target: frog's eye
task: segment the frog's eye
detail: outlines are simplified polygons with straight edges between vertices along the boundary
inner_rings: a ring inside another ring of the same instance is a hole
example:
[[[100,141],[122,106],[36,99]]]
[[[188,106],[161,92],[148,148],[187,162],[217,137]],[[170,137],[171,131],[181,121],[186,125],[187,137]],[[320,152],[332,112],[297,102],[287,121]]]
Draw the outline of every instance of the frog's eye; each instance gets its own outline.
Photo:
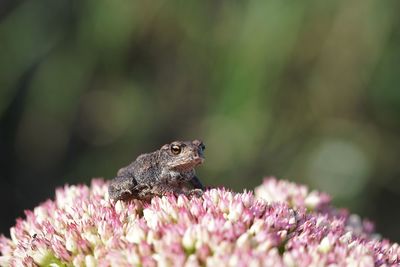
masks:
[[[171,151],[174,155],[178,155],[181,151],[181,147],[178,145],[175,144],[171,146]]]

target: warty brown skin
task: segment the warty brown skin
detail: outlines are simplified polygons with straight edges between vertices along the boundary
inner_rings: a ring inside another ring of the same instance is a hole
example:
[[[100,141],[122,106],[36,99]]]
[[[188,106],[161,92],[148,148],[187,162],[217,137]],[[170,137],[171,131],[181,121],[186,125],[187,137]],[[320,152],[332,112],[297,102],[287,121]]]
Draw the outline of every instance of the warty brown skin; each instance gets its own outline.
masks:
[[[127,166],[119,170],[116,177],[111,181],[108,189],[110,198],[114,200],[126,200],[133,199],[148,200],[157,195],[160,196],[169,193],[200,196],[205,188],[196,176],[194,168],[203,163],[205,146],[201,141],[197,140],[191,141],[175,141],[169,144],[162,146],[159,150],[138,156],[136,160]]]

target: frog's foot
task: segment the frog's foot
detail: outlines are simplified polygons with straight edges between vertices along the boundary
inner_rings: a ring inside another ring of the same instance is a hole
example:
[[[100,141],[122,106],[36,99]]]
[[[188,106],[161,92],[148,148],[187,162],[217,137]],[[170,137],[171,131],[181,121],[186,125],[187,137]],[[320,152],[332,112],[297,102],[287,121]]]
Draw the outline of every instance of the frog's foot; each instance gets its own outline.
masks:
[[[133,192],[131,190],[127,189],[123,189],[116,192],[110,192],[110,198],[115,201],[120,200],[126,200],[130,199],[133,195]]]
[[[186,192],[186,196],[191,197],[201,197],[203,195],[204,191],[200,189],[197,188],[195,189],[190,190],[187,194]]]
[[[141,199],[148,199],[152,194],[153,196],[152,187],[150,185],[144,184],[140,184],[136,186],[135,185],[134,191],[135,191],[138,198]]]
[[[151,186],[147,184],[139,184],[135,186],[134,189],[134,190],[139,192],[144,191],[149,191],[151,190]]]

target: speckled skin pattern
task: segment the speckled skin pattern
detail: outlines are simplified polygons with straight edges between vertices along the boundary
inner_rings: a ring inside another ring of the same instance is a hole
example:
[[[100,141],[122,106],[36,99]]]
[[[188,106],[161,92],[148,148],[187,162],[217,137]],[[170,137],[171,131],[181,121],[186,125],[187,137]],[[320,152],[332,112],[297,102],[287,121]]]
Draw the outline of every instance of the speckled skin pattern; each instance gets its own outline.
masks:
[[[127,166],[119,170],[116,177],[112,180],[109,186],[109,197],[114,200],[126,200],[133,199],[148,200],[157,195],[160,196],[169,193],[190,195],[201,195],[204,189],[204,187],[198,178],[196,177],[194,168],[203,163],[205,146],[201,141],[197,140],[191,141],[175,141],[169,144],[162,146],[159,150],[138,156],[136,160]]]

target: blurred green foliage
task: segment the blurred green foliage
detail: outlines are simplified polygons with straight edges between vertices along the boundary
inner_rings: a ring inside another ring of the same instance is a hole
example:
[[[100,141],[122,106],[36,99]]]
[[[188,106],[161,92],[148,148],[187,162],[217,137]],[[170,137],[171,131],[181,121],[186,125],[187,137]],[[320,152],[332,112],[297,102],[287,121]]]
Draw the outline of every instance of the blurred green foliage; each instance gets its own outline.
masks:
[[[312,187],[329,192],[337,203],[378,222],[378,230],[395,239],[400,239],[398,204],[400,199],[400,72],[400,32],[399,1],[374,0],[320,1],[315,0],[295,1],[270,0],[262,1],[213,1],[39,0],[19,1],[3,0],[0,25],[0,131],[2,204],[9,215],[0,229],[5,232],[22,209],[32,207],[52,194],[54,187],[67,183],[86,182],[95,176],[112,178],[118,168],[127,164],[141,153],[151,151],[175,139],[203,139],[207,146],[205,164],[198,169],[199,176],[209,185],[227,187],[239,190],[259,185],[263,176],[270,175],[306,183]]]

